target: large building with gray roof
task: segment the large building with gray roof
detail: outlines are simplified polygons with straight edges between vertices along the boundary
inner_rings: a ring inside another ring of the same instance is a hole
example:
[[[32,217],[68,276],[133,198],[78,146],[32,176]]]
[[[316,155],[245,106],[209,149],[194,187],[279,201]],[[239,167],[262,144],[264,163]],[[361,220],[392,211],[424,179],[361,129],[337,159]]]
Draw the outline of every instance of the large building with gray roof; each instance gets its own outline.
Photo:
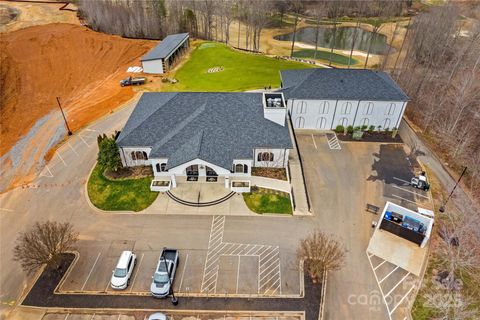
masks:
[[[287,101],[288,109],[291,115],[294,127],[298,129],[309,129],[330,130],[340,126],[347,128],[348,126],[368,128],[372,126],[379,130],[398,128],[409,99],[408,97],[388,74],[379,71],[350,69],[300,69],[280,71],[282,90]]]
[[[217,93],[189,92],[175,93],[145,92],[142,96],[117,139],[123,166],[151,165],[156,179],[167,181],[168,188],[175,187],[178,179],[186,179],[192,181],[225,181],[225,186],[230,187],[230,178],[248,179],[251,174],[252,167],[269,167],[286,168],[289,154],[292,144],[286,118],[286,106],[282,93]]]
[[[170,35],[166,37],[156,46],[141,58],[142,67],[145,73],[156,74],[162,74],[173,68],[176,63],[179,59],[189,48],[189,33],[183,33]]]

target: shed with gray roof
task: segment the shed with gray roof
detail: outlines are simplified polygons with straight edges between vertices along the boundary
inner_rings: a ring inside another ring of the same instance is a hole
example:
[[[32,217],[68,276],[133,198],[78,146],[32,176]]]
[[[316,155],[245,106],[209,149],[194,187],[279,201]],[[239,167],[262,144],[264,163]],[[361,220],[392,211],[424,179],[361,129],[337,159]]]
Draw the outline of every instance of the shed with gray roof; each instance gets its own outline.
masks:
[[[168,70],[172,68],[178,59],[189,47],[189,33],[182,33],[180,34],[174,34],[166,37],[156,46],[140,59],[145,73],[160,74],[167,72]]]

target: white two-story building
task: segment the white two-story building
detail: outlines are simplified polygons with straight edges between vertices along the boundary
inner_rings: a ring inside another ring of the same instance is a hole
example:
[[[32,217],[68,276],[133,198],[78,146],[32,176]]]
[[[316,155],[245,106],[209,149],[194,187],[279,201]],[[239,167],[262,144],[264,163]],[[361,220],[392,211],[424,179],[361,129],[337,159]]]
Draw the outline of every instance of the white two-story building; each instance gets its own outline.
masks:
[[[286,118],[287,110],[283,95],[279,93],[203,93],[184,92],[180,93],[144,93],[117,139],[123,166],[151,165],[155,176],[151,189],[161,191],[176,187],[178,181],[224,182],[226,188],[231,188],[234,180],[247,181],[251,174],[252,167],[264,167],[287,168],[288,157],[292,144]]]
[[[352,69],[298,69],[281,71],[282,90],[287,101],[287,106],[292,118],[294,128],[301,129],[333,130],[338,126],[368,127],[374,126],[376,130],[381,130],[398,128],[409,99],[406,95],[388,74],[379,71]]]

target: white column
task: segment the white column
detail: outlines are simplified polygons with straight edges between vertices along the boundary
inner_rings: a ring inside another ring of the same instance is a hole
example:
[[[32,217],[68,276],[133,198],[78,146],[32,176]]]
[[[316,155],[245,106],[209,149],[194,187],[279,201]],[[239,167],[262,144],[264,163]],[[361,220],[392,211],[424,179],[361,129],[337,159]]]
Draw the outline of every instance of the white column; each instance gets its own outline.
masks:
[[[177,186],[176,181],[175,174],[172,174],[171,177],[171,186],[172,188],[176,188]]]
[[[229,189],[230,187],[230,183],[229,176],[225,176],[225,188]]]

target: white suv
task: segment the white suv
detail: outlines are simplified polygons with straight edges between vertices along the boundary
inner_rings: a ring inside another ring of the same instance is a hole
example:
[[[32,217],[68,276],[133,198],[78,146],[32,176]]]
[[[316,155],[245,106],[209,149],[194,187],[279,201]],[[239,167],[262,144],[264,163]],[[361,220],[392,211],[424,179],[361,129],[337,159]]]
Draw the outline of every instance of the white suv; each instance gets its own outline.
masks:
[[[121,290],[126,289],[129,283],[129,280],[133,272],[134,267],[136,263],[136,255],[131,251],[123,251],[120,257],[116,266],[115,270],[112,271],[111,284],[111,289]]]

